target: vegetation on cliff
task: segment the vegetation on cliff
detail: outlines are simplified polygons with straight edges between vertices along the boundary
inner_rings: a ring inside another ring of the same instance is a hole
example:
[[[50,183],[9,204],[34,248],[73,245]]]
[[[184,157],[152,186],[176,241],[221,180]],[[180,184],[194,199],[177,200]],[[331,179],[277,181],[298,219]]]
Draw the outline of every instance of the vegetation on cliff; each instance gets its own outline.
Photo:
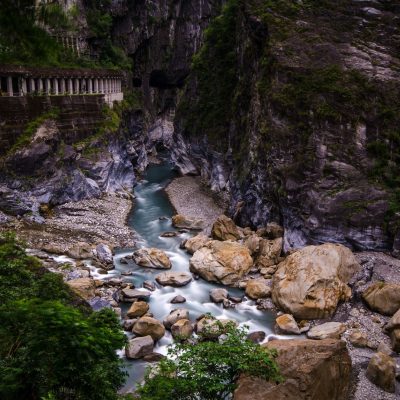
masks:
[[[64,283],[61,276],[47,271],[36,258],[28,256],[20,243],[13,234],[7,233],[0,235],[0,397],[5,400],[35,399],[56,400],[70,399],[83,400],[98,399],[109,400],[118,399],[117,390],[124,381],[124,374],[121,369],[121,362],[115,351],[125,344],[125,337],[119,326],[117,318],[112,310],[103,310],[99,312],[91,312],[89,307],[72,293]]]

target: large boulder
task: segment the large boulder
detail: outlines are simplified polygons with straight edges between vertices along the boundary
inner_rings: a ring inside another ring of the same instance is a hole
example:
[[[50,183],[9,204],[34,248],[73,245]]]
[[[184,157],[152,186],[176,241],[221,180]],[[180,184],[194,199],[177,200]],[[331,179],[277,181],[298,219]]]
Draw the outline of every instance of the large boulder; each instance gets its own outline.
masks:
[[[171,329],[171,326],[175,324],[178,320],[184,319],[188,320],[189,318],[189,311],[186,309],[176,309],[171,311],[169,315],[163,320],[163,323],[166,329]]]
[[[271,296],[271,290],[264,279],[252,279],[248,281],[247,282],[245,292],[248,297],[255,300],[262,298],[266,298]]]
[[[342,400],[347,398],[349,393],[351,373],[351,360],[344,342],[330,339],[320,341],[308,340],[275,340],[266,344],[265,347],[270,349],[274,348],[278,351],[277,363],[285,380],[278,384],[257,377],[245,376],[240,377],[237,388],[234,393],[234,400]]]
[[[189,252],[187,253],[193,254],[211,240],[209,237],[203,234],[199,234],[195,236],[186,240],[184,244],[184,248]]]
[[[351,251],[342,245],[329,243],[318,246],[308,246],[288,256],[284,261],[280,263],[276,272],[273,277],[272,288],[272,298],[274,303],[283,310],[300,319],[312,319],[325,318],[332,315],[340,301],[349,299],[351,295],[351,290],[347,285],[348,281],[360,267]]]
[[[190,218],[180,214],[178,214],[172,217],[172,225],[177,228],[182,229],[196,230],[200,230],[204,229],[205,225],[203,220],[194,218]]]
[[[89,278],[77,278],[79,279],[74,279],[66,282],[68,285],[72,290],[74,292],[86,300],[89,300],[95,297],[95,291],[96,287],[95,282],[93,279]]]
[[[164,272],[159,274],[158,273],[155,278],[158,283],[163,286],[167,286],[180,287],[185,286],[192,281],[192,277],[189,273],[181,272]]]
[[[288,314],[284,314],[282,315],[277,317],[275,323],[276,321],[276,325],[278,333],[291,334],[299,334],[301,333],[298,325],[292,315]]]
[[[131,331],[138,336],[147,336],[147,335],[151,336],[154,341],[157,341],[163,337],[165,333],[165,329],[162,323],[152,317],[148,317],[144,316],[139,319],[134,325]]]
[[[104,263],[104,264],[108,265],[113,263],[113,257],[111,248],[108,245],[104,244],[100,244],[96,246],[96,255],[100,262]]]
[[[172,266],[171,262],[165,252],[156,248],[143,248],[138,250],[133,253],[133,258],[136,264],[140,266],[145,267],[159,269],[170,269]]]
[[[144,315],[148,312],[149,308],[149,306],[146,302],[142,301],[135,301],[127,312],[127,317],[130,318],[135,318],[140,317]]]
[[[151,296],[151,292],[148,291],[143,289],[134,289],[130,288],[126,287],[128,288],[123,288],[121,291],[123,301],[128,302],[134,302],[138,300],[149,300],[150,296]]]
[[[239,281],[249,271],[253,264],[253,261],[247,247],[235,242],[223,242],[212,240],[207,245],[196,251],[190,261],[190,270],[208,281],[217,282],[226,285],[233,285]]]
[[[128,359],[138,359],[143,357],[152,353],[154,348],[154,342],[151,336],[147,336],[134,338],[129,341],[125,348],[125,354]]]
[[[255,260],[255,264],[260,268],[269,267],[274,265],[278,263],[282,251],[283,243],[283,238],[278,238],[271,240],[263,238],[255,234],[253,234],[247,238],[244,244],[248,247],[251,254]]]
[[[376,352],[371,358],[367,368],[366,375],[369,380],[376,385],[380,387],[384,390],[388,392],[395,393],[396,366],[395,361],[392,357],[380,352]]]
[[[312,327],[307,333],[307,337],[311,339],[321,340],[324,339],[340,339],[341,335],[345,332],[346,328],[345,324],[338,322],[328,322],[323,324]]]
[[[225,327],[232,324],[236,326],[237,322],[233,320],[227,319],[215,319],[214,317],[206,316],[197,321],[196,328],[196,332],[206,338],[211,339],[215,339],[217,338],[226,332]]]
[[[193,332],[193,328],[191,322],[187,319],[181,319],[174,323],[171,327],[171,332],[172,336],[176,339],[187,339],[191,337]]]
[[[363,292],[362,296],[365,301],[371,309],[385,315],[393,315],[400,307],[400,284],[394,283],[375,282],[371,285]]]
[[[211,289],[209,295],[210,295],[210,299],[215,303],[221,303],[228,298],[228,292],[226,289],[222,288],[213,288],[215,289]]]
[[[68,249],[66,253],[69,257],[76,259],[85,259],[92,258],[93,254],[92,247],[88,244],[84,242],[79,242],[69,248]]]
[[[385,330],[390,336],[392,344],[392,347],[395,352],[400,353],[400,308],[393,316],[385,327]]]
[[[212,226],[211,235],[213,239],[223,241],[228,240],[232,240],[234,241],[240,239],[240,234],[238,229],[232,219],[224,215],[220,215],[217,219]]]

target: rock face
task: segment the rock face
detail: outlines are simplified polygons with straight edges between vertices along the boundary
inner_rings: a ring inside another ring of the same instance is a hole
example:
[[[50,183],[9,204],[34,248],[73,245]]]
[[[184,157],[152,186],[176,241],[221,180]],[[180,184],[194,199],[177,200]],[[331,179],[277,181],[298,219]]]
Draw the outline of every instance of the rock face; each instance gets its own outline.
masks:
[[[270,296],[271,294],[271,290],[269,286],[267,284],[265,280],[261,279],[252,279],[248,281],[247,282],[245,292],[248,297],[255,300],[262,298],[266,298]]]
[[[155,319],[151,317],[142,317],[135,323],[132,329],[133,333],[139,336],[151,336],[154,341],[157,341],[163,337],[165,333],[165,329],[162,323]]]
[[[307,337],[311,339],[323,340],[324,339],[340,339],[341,333],[345,332],[346,328],[344,324],[337,322],[329,322],[319,325],[315,326],[307,332]]]
[[[394,351],[399,353],[400,351],[400,308],[393,316],[385,327],[385,330],[390,336],[392,344],[392,347]]]
[[[363,298],[371,309],[385,315],[393,315],[400,307],[400,284],[390,283],[376,282],[367,288],[362,295]]]
[[[184,272],[164,272],[159,274],[158,274],[155,279],[159,284],[163,286],[167,286],[180,287],[185,286],[191,282],[193,277],[189,274]]]
[[[290,255],[281,263],[273,277],[272,288],[272,298],[275,304],[283,310],[292,314],[295,318],[310,319],[324,318],[330,316],[335,310],[339,301],[349,299],[351,291],[347,284],[349,280],[360,267],[351,251],[342,245],[330,244],[325,244],[318,246],[308,246]]]
[[[152,248],[146,249],[145,247],[134,252],[133,256],[135,263],[143,267],[153,268],[158,269],[170,269],[172,266],[171,262],[167,255],[162,251],[156,248]]]
[[[128,318],[132,318],[141,317],[145,314],[146,314],[149,309],[149,305],[145,302],[141,301],[137,301],[136,303],[135,301],[127,312],[127,314]]]
[[[178,214],[172,217],[172,223],[174,227],[192,230],[202,230],[204,227],[204,221],[200,220],[201,219],[189,218],[179,214]]]
[[[71,289],[80,296],[86,300],[88,300],[92,299],[95,295],[95,290],[96,288],[94,280],[89,278],[79,278],[77,279],[71,280],[66,282]]]
[[[199,234],[185,241],[184,248],[189,252],[187,253],[193,254],[202,247],[206,245],[206,243],[210,241],[210,238],[203,234]]]
[[[383,353],[379,352],[372,356],[368,365],[366,373],[367,378],[372,382],[386,391],[394,393],[395,391],[396,367],[395,362],[393,358]]]
[[[230,240],[234,241],[239,239],[240,235],[238,230],[235,224],[232,219],[222,214],[214,223],[212,227],[211,234],[213,239],[225,241],[226,240]]]
[[[232,285],[238,282],[245,273],[247,273],[253,264],[248,248],[235,242],[229,242],[211,241],[204,247],[195,252],[190,261],[190,271],[197,274],[207,281],[217,282],[226,285]]]
[[[351,361],[345,343],[337,340],[328,339],[320,341],[304,340],[277,340],[267,343],[266,348],[276,348],[278,352],[277,362],[284,379],[283,383],[277,384],[253,377],[240,377],[234,396],[234,400],[341,400],[346,399],[349,393],[351,373]]]
[[[153,340],[151,336],[146,336],[142,337],[138,337],[130,340],[126,346],[125,351],[126,357],[130,359],[138,359],[143,357],[152,353],[154,348],[154,344]]]

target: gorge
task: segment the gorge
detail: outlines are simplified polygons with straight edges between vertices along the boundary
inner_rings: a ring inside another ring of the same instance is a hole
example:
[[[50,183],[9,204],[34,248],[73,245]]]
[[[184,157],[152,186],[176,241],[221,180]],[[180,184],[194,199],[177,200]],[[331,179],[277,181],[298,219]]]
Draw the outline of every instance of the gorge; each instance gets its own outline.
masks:
[[[107,394],[68,394],[47,387],[27,399],[127,398],[147,399],[172,398],[175,392],[135,392],[142,382],[151,386],[151,378],[144,378],[146,367],[150,365],[161,386],[168,389],[172,375],[157,375],[157,368],[164,369],[168,345],[222,345],[235,341],[247,324],[254,358],[262,348],[284,376],[280,382],[267,361],[268,371],[237,370],[227,394],[205,394],[200,387],[181,399],[227,398],[243,399],[394,399],[399,395],[400,291],[400,183],[399,179],[400,133],[400,4],[392,0],[186,0],[126,0],[6,1],[0,12],[0,235],[13,231],[46,269],[62,276],[68,288],[96,312],[101,309],[116,311],[127,344],[115,347],[128,376]],[[0,397],[11,400],[19,397],[0,378]],[[0,348],[0,361],[8,368],[10,347]]]

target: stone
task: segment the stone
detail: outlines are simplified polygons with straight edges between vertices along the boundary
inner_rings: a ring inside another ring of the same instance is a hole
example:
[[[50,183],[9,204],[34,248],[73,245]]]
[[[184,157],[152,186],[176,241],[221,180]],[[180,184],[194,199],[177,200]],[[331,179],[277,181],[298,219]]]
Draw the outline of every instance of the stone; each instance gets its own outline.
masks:
[[[146,355],[143,358],[144,361],[149,362],[158,362],[162,360],[165,356],[159,353],[153,352],[153,353]]]
[[[178,233],[174,231],[168,231],[163,233],[159,236],[165,238],[170,238],[178,236]]]
[[[183,247],[187,250],[188,253],[193,254],[202,247],[206,245],[211,239],[207,236],[203,234],[199,234],[195,236],[186,240],[184,243]]]
[[[122,297],[123,295],[123,300],[129,302],[133,302],[137,300],[149,300],[151,294],[150,292],[146,290],[138,289],[125,288],[121,290]]]
[[[199,219],[186,217],[180,214],[178,214],[172,217],[172,225],[176,228],[180,228],[192,230],[200,230],[204,229],[205,225],[203,220]]]
[[[283,227],[278,224],[274,222],[271,222],[266,225],[264,234],[262,235],[265,236],[269,239],[273,239],[282,238],[284,234],[284,230]]]
[[[89,300],[95,297],[95,293],[96,287],[94,280],[90,278],[77,278],[79,279],[74,279],[66,282],[68,286],[72,289],[73,292],[77,294],[81,297],[86,300]]]
[[[69,248],[66,253],[67,256],[76,259],[85,259],[92,258],[93,254],[92,249],[90,245],[84,242],[79,242]]]
[[[143,288],[144,288],[151,291],[155,291],[156,288],[155,283],[148,280],[147,280],[143,282]]]
[[[186,298],[180,295],[179,295],[175,296],[175,297],[171,299],[170,303],[175,304],[179,304],[184,303],[186,302]]]
[[[171,327],[171,332],[172,336],[176,339],[187,339],[191,337],[193,332],[193,328],[191,322],[187,319],[181,319],[174,323]]]
[[[247,339],[255,343],[260,343],[265,340],[266,336],[266,333],[262,331],[256,331],[248,334]]]
[[[338,340],[328,339],[319,341],[309,340],[299,340],[274,340],[262,346],[268,349],[276,349],[278,354],[276,361],[284,380],[280,383],[271,382],[260,378],[243,375],[239,378],[234,395],[234,400],[340,400],[347,399],[350,392],[351,370],[351,360],[344,342]]]
[[[196,332],[206,338],[211,339],[215,339],[225,333],[225,325],[232,324],[237,325],[236,321],[228,319],[216,319],[212,317],[206,316],[197,321],[196,328]]]
[[[400,308],[392,317],[384,328],[386,333],[390,335],[392,347],[395,352],[400,353]]]
[[[373,383],[388,392],[393,393],[395,392],[396,366],[395,362],[393,358],[381,352],[376,352],[371,358],[368,365],[366,373],[367,378]]]
[[[158,269],[170,269],[172,266],[172,264],[165,252],[156,248],[143,248],[138,250],[133,253],[133,258],[136,264],[143,267]]]
[[[149,309],[149,305],[146,302],[142,301],[135,301],[127,312],[127,316],[130,318],[134,318],[144,316],[142,315],[146,314]]]
[[[107,265],[109,264],[113,264],[113,258],[112,251],[108,245],[102,243],[96,246],[96,255],[99,261]]]
[[[246,285],[245,294],[250,298],[254,300],[258,300],[257,299],[270,297],[271,293],[271,288],[269,287],[264,279],[253,279],[248,281]]]
[[[220,215],[217,219],[212,226],[211,235],[214,240],[220,240],[222,241],[231,240],[235,241],[241,238],[237,227],[231,218],[224,215]]]
[[[349,299],[351,295],[351,290],[347,285],[350,279],[360,268],[352,252],[343,245],[327,243],[319,246],[308,246],[301,249],[288,256],[284,261],[279,264],[277,270],[272,279],[272,298],[275,305],[284,311],[291,314],[297,319],[313,319],[326,318],[332,315],[340,301]]]
[[[341,335],[346,330],[346,326],[342,323],[338,322],[328,322],[323,324],[312,327],[307,333],[307,337],[310,339],[320,340],[327,339],[340,339]]]
[[[161,322],[151,317],[144,316],[137,320],[132,329],[132,332],[138,336],[145,336],[150,335],[154,341],[157,341],[163,337],[165,333],[165,328]]]
[[[371,309],[385,315],[393,315],[400,307],[400,284],[394,283],[375,282],[371,285],[363,292],[362,296],[365,301]]]
[[[359,330],[354,330],[350,332],[349,339],[350,343],[355,347],[364,348],[368,346],[368,340],[367,335]]]
[[[148,336],[134,338],[129,340],[129,341],[125,348],[125,354],[128,359],[138,359],[143,357],[152,353],[154,348],[154,343],[152,337],[148,335]]]
[[[381,342],[378,346],[377,348],[377,352],[380,352],[385,354],[389,356],[391,356],[393,353],[389,346],[388,347],[385,343]]]
[[[253,264],[248,248],[236,242],[223,242],[213,240],[203,247],[196,251],[190,261],[190,271],[198,275],[208,281],[221,283],[225,285],[232,285],[239,282],[244,275],[249,271]]]
[[[163,320],[163,323],[166,329],[170,330],[171,326],[175,324],[178,320],[184,319],[188,320],[189,318],[189,311],[186,309],[176,309],[171,311],[169,315]]]
[[[210,299],[215,303],[221,303],[226,299],[228,298],[228,292],[226,289],[220,288],[215,288],[210,290]]]
[[[185,286],[191,282],[193,277],[189,274],[184,272],[164,272],[159,274],[155,276],[155,278],[158,283],[163,286],[167,286],[180,287]]]
[[[136,318],[134,319],[130,319],[124,320],[123,325],[123,327],[125,331],[131,331],[133,327],[134,323],[135,324],[137,320]]]
[[[291,314],[284,314],[282,315],[277,317],[275,321],[276,323],[277,329],[277,333],[292,334],[299,334],[301,333],[297,323]]]

